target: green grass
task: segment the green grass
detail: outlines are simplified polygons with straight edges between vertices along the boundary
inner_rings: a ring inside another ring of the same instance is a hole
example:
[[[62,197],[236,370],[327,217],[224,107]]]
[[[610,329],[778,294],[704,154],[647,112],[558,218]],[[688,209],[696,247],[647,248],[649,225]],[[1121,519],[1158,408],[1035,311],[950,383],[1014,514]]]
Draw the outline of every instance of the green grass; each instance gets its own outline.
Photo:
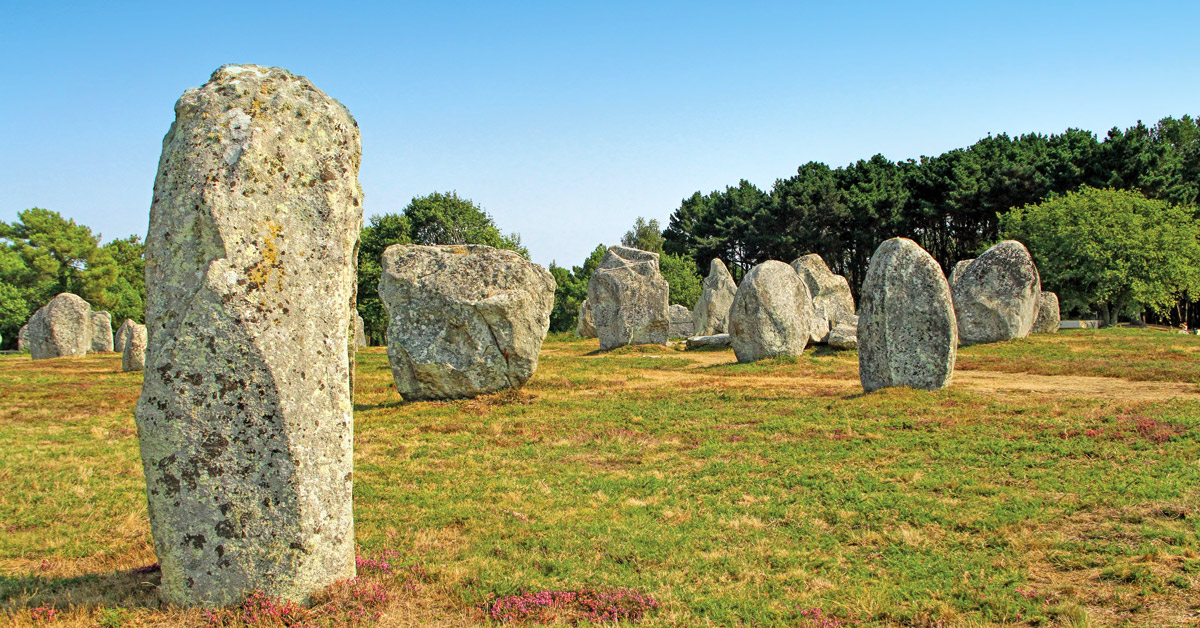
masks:
[[[356,405],[356,535],[363,555],[395,549],[404,565],[421,565],[427,586],[401,592],[376,625],[487,625],[481,607],[492,597],[542,589],[629,588],[652,594],[662,605],[640,623],[649,626],[814,626],[807,609],[860,625],[1184,625],[1200,607],[1200,402],[1188,400],[1131,401],[1116,397],[995,395],[958,388],[935,392],[893,389],[862,395],[854,354],[815,351],[795,359],[736,365],[730,351],[689,353],[655,346],[597,353],[595,341],[548,341],[536,377],[523,390],[462,402],[402,403],[393,389],[383,348],[359,353]],[[104,356],[50,363],[0,357],[0,442],[14,444],[0,461],[0,526],[0,600],[19,621],[36,604],[81,602],[71,620],[89,626],[134,606],[128,625],[188,624],[197,617],[154,607],[152,593],[129,593],[111,573],[152,562],[131,412],[140,378],[119,373],[119,360]],[[996,371],[1016,360],[1027,373],[1100,375],[1118,370],[1128,377],[1190,383],[1195,362],[1160,357],[1197,346],[1187,337],[1130,330],[1072,332],[961,351],[963,368]]]

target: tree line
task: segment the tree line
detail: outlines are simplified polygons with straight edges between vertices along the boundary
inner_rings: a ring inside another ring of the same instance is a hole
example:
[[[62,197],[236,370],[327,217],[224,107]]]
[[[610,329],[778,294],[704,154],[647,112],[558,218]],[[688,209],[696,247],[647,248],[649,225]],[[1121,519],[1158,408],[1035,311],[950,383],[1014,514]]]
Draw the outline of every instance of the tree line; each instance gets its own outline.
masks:
[[[1188,208],[1193,218],[1200,191],[1200,124],[1189,116],[1164,118],[1151,127],[1141,123],[1126,129],[1112,128],[1102,140],[1091,132],[1072,128],[1060,134],[990,135],[969,146],[935,156],[894,162],[879,154],[836,169],[815,161],[800,166],[794,176],[777,180],[768,192],[746,181],[706,194],[698,192],[684,199],[670,217],[664,236],[666,252],[693,258],[699,270],[719,256],[739,279],[750,267],[770,259],[788,261],[805,253],[819,253],[834,271],[847,277],[857,297],[872,252],[885,239],[901,235],[916,240],[946,269],[961,259],[972,258],[1003,236],[1002,217],[1010,211],[1085,188],[1130,190],[1152,200]]]

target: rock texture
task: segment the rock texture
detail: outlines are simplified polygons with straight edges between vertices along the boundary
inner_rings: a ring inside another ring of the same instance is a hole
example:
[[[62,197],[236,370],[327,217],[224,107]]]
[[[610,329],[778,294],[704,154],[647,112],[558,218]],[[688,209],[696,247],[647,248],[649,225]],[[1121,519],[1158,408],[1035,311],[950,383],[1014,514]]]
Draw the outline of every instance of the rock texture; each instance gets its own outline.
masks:
[[[144,370],[147,339],[146,327],[139,324],[133,323],[129,329],[127,338],[122,351],[122,370],[127,372]]]
[[[834,274],[818,254],[810,254],[793,261],[791,265],[805,283],[813,300],[814,309],[820,322],[814,327],[812,342],[826,342],[833,327],[840,323],[849,321],[855,314],[855,304],[848,282],[843,276]]]
[[[578,311],[576,333],[582,338],[596,338],[597,334],[592,316],[592,314],[587,298],[580,305]]]
[[[914,241],[904,238],[893,238],[880,245],[871,258],[860,296],[858,346],[861,384],[867,392],[887,387],[908,387],[935,390],[949,385],[953,374],[958,342],[956,321],[949,286],[938,263]]]
[[[368,343],[365,334],[365,321],[356,311],[354,314],[354,321],[355,347],[367,347]]]
[[[975,259],[969,259],[965,260],[961,260],[954,265],[949,276],[949,283],[953,289],[953,287],[957,280],[961,276],[974,260]]]
[[[405,400],[423,400],[465,398],[521,386],[535,373],[541,346],[547,332],[556,284],[549,272],[514,252],[481,245],[431,246],[393,245],[384,251],[379,294],[389,313],[388,354],[396,387]]]
[[[694,336],[686,338],[686,348],[689,350],[702,349],[727,349],[732,347],[732,341],[730,335],[726,333],[706,336]]]
[[[767,261],[751,269],[740,284],[731,307],[729,323],[731,340],[738,362],[745,363],[772,357],[800,355],[809,341],[812,330],[819,320],[813,307],[812,299],[804,282],[790,265],[777,261]]]
[[[114,347],[114,351],[123,352],[125,345],[128,340],[129,336],[133,329],[133,327],[139,325],[131,319],[126,319],[118,329],[115,335]]]
[[[1038,312],[1031,333],[1057,333],[1061,320],[1059,301],[1056,293],[1043,291],[1039,293],[1038,306]]]
[[[589,281],[587,301],[602,349],[607,350],[630,344],[666,344],[669,330],[668,303],[668,284],[659,272],[659,254],[621,246],[610,247]]]
[[[92,341],[91,306],[79,296],[68,293],[61,293],[36,312],[29,320],[26,340],[32,359],[36,360],[63,357],[82,357],[91,349]]]
[[[28,325],[23,325],[20,329],[18,335],[18,351],[29,351],[28,340]]]
[[[694,329],[693,314],[687,307],[677,304],[671,304],[668,309],[668,316],[670,320],[669,336],[673,338],[685,338],[694,335]]]
[[[703,336],[726,333],[728,329],[729,312],[737,289],[737,284],[721,259],[714,258],[711,262],[709,272],[703,283],[702,293],[695,305],[693,315],[694,333]]]
[[[175,105],[176,118],[165,137],[155,185],[146,244],[146,346],[143,390],[135,412],[148,495],[151,531],[162,572],[160,593],[167,602],[185,606],[231,604],[256,589],[273,598],[304,601],[314,592],[355,575],[352,506],[351,306],[356,290],[356,247],[362,223],[362,193],[357,181],[361,147],[357,124],[345,108],[305,79],[282,69],[246,65],[220,67],[203,87],[187,90]]]
[[[843,322],[833,326],[827,338],[826,343],[832,348],[842,350],[853,350],[857,348],[857,323]]]
[[[952,287],[954,307],[958,323],[959,339],[964,345],[1002,341],[1029,336],[1037,316],[1037,301],[1040,290],[1040,278],[1036,267],[1026,247],[1018,241],[1008,240],[996,244],[975,260],[961,273]]]
[[[106,311],[92,311],[90,321],[92,338],[90,351],[95,352],[112,352],[114,349],[114,337],[110,313]]]

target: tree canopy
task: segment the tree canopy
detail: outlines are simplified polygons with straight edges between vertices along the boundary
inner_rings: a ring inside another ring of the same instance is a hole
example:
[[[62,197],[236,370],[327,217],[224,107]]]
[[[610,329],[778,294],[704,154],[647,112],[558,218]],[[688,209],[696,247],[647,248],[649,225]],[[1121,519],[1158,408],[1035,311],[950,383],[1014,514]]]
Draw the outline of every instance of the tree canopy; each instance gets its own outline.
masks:
[[[1000,220],[1005,237],[1021,240],[1030,250],[1040,271],[1044,288],[1058,293],[1062,307],[1082,311],[1097,311],[1110,325],[1118,315],[1137,317],[1145,308],[1163,315],[1185,295],[1200,295],[1200,226],[1191,209],[1148,198],[1135,191],[1084,187],[1076,192],[1057,195],[1043,202],[1009,210]]]

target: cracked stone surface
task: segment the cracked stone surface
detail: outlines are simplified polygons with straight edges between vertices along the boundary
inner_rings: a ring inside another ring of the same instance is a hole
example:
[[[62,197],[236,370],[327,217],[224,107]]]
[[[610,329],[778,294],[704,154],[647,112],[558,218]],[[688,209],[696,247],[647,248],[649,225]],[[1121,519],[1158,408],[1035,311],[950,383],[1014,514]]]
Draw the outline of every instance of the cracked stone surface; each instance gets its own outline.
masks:
[[[355,576],[352,506],[352,305],[356,288],[356,249],[362,222],[362,193],[357,181],[361,149],[358,126],[346,108],[305,79],[279,68],[232,64],[218,69],[203,87],[187,90],[175,105],[176,118],[165,137],[154,188],[146,247],[146,345],[143,389],[135,413],[148,496],[151,531],[162,572],[160,592],[165,601],[186,607],[237,604],[247,591],[259,590],[271,597],[301,601],[332,583]]]
[[[550,272],[513,252],[481,245],[393,245],[384,250],[379,295],[389,314],[387,337],[389,362],[398,391],[405,400],[426,400],[466,398],[524,385],[535,372],[542,343],[548,331],[556,284]]]
[[[710,270],[703,283],[702,292],[695,305],[693,312],[694,334],[701,336],[717,335],[728,332],[729,311],[737,290],[737,284],[722,260],[715,258],[710,262]]]
[[[809,254],[795,260],[791,264],[805,283],[813,300],[813,305],[818,318],[823,321],[813,328],[812,342],[827,342],[832,329],[840,323],[849,322],[855,314],[855,303],[847,280],[843,276],[834,274],[818,254]]]
[[[1041,292],[1040,276],[1031,256],[1023,244],[1014,240],[1007,240],[994,245],[968,265],[953,284],[952,291],[960,341],[965,345],[995,342],[1027,337],[1031,332],[1038,313],[1038,296]]]
[[[106,311],[92,311],[90,321],[92,329],[91,333],[92,339],[90,351],[95,352],[110,352],[114,351],[114,337],[110,313]]]
[[[1040,291],[1038,300],[1037,315],[1031,333],[1057,333],[1061,322],[1061,316],[1059,300],[1055,292]]]
[[[82,357],[91,349],[92,343],[91,307],[85,300],[71,293],[61,293],[36,312],[29,320],[26,341],[32,359],[37,360],[64,357]]]
[[[587,300],[601,349],[608,350],[627,345],[648,344],[666,344],[670,325],[668,313],[668,284],[659,271],[659,254],[623,246],[611,246],[588,282]]]
[[[857,338],[861,384],[867,392],[888,387],[907,387],[934,390],[949,386],[953,374],[958,343],[957,326],[949,286],[940,266],[933,257],[915,242],[906,238],[892,238],[879,246],[871,258],[860,296]]]
[[[792,267],[784,262],[771,260],[760,264],[747,273],[739,286],[730,311],[729,332],[736,358],[741,363],[782,356],[800,356],[810,340],[812,330],[819,320],[814,309],[812,299],[804,282]]]

